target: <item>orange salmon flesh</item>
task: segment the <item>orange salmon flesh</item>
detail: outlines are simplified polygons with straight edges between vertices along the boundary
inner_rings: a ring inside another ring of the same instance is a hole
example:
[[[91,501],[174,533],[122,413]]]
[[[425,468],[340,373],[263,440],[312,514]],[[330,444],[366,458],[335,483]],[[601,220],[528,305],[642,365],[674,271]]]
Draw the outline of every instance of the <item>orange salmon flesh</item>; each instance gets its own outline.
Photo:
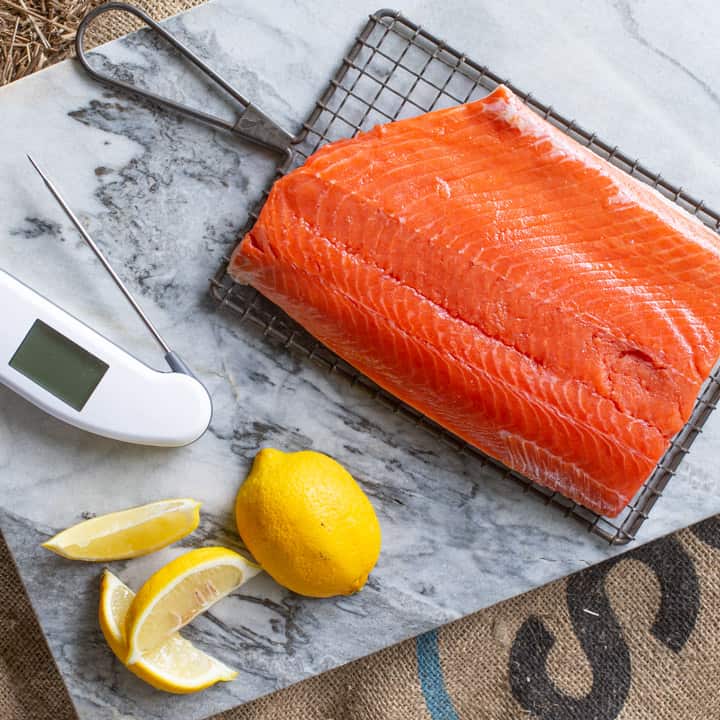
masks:
[[[485,99],[377,127],[354,138],[325,145],[301,166],[275,183],[256,224],[233,253],[229,271],[236,280],[253,285],[335,352],[387,390],[503,464],[601,514],[615,516],[627,505],[690,415],[695,400],[720,351],[720,239],[711,230],[650,188],[603,160],[538,116],[502,85]]]

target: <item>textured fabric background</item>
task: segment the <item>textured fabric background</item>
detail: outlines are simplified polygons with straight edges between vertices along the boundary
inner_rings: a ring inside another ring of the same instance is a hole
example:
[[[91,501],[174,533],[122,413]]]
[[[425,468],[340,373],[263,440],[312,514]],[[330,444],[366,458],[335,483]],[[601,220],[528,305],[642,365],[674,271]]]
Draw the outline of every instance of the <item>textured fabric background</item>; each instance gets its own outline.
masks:
[[[720,519],[715,518],[578,574],[237,709],[218,716],[214,720],[466,720],[666,720],[712,720],[720,717],[720,633]],[[0,537],[0,720],[71,720],[75,715],[4,543]],[[88,39],[95,45],[134,29],[125,18],[108,17]],[[139,1],[156,19],[180,12],[202,0]],[[57,60],[70,52],[71,40],[52,57]],[[27,3],[41,13],[45,0]],[[76,17],[78,1],[67,0]],[[97,2],[79,2],[87,8]],[[62,0],[52,2],[56,11]]]

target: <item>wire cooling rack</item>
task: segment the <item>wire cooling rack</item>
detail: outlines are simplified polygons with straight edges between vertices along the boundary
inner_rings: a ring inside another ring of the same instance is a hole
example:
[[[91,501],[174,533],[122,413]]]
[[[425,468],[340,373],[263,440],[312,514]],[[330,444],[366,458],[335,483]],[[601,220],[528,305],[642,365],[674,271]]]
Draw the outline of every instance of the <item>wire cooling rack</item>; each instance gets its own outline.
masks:
[[[478,99],[504,83],[537,113],[614,165],[653,187],[716,231],[720,231],[720,214],[611,145],[486,68],[478,64],[395,11],[378,10],[369,19],[292,144],[293,153],[278,168],[278,177],[303,163],[320,145],[370,129],[375,125]],[[590,532],[617,546],[632,541],[720,398],[720,367],[716,367],[703,387],[687,425],[676,436],[657,467],[621,515],[612,520],[595,513],[556,492],[544,488],[495,461],[385,391],[318,342],[276,306],[252,288],[235,283],[227,273],[227,256],[211,282],[212,294],[220,305],[238,314],[240,319],[259,328],[264,336],[319,363],[328,371],[345,377],[353,384],[364,388],[394,412],[423,427],[454,450],[474,456],[482,466],[490,466],[504,476],[514,478],[524,489],[578,521]],[[252,226],[267,195],[267,191],[240,236]]]

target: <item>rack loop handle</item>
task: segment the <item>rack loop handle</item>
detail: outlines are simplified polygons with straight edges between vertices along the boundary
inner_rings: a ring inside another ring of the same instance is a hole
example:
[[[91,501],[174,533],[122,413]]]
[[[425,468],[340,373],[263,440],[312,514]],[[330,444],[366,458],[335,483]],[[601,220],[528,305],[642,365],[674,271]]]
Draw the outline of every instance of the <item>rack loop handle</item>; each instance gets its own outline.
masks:
[[[146,99],[156,105],[196,120],[204,124],[231,132],[252,143],[277,152],[288,153],[294,138],[259,108],[245,98],[221,76],[206,64],[192,51],[140,9],[130,4],[122,2],[108,2],[88,12],[81,22],[76,33],[75,44],[77,57],[82,67],[94,80],[120,89]],[[126,12],[138,18],[153,31],[157,33],[205,75],[232,97],[241,107],[241,111],[235,123],[230,122],[187,106],[131,84],[111,77],[93,68],[90,64],[84,49],[84,38],[89,25],[101,15],[109,11]]]

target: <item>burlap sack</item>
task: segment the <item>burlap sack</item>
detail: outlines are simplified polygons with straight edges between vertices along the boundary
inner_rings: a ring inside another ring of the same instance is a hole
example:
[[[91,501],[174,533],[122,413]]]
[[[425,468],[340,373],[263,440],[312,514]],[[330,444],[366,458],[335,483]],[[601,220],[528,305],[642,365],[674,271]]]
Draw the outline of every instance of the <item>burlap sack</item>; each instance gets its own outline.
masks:
[[[720,602],[720,519],[715,518],[578,574],[237,709],[217,716],[215,720],[408,720],[517,720],[536,717],[541,720],[712,720],[720,717],[719,648]],[[75,716],[5,546],[0,537],[0,720],[69,720]],[[135,24],[125,16],[106,16],[88,35],[89,44],[100,44],[135,28]],[[135,0],[157,18],[183,11],[202,0]],[[45,0],[27,1],[38,12],[44,12]],[[72,51],[69,45],[56,51],[54,60]],[[76,14],[78,2],[67,2]]]

